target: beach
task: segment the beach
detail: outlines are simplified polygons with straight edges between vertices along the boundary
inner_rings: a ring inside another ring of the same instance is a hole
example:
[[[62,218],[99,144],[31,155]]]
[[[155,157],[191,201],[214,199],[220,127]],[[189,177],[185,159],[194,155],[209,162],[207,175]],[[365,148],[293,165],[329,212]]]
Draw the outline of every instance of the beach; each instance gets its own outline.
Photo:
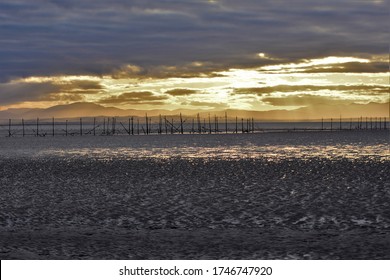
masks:
[[[341,131],[336,132],[303,132],[259,133],[240,135],[173,135],[82,137],[56,137],[2,138],[0,152],[0,259],[390,259],[390,176],[389,131]]]

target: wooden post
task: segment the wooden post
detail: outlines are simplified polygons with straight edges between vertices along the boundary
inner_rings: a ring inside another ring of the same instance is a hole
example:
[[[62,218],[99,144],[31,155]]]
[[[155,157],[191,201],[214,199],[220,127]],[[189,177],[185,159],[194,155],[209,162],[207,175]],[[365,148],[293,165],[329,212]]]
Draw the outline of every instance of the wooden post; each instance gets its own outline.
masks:
[[[225,112],[225,129],[226,135],[228,132],[228,127],[227,116],[227,112]]]
[[[165,133],[167,136],[168,133],[168,129],[166,116],[164,116],[165,128]]]
[[[379,129],[381,130],[382,129],[381,116],[379,119]]]
[[[25,135],[25,131],[24,120],[22,117],[22,128],[23,138]]]
[[[215,114],[214,119],[214,130],[216,134],[218,132],[217,123],[217,117]]]
[[[108,116],[107,120],[107,124],[106,133],[108,136],[110,133],[110,128],[109,130],[110,123],[110,119]]]
[[[83,132],[82,129],[82,118],[80,118],[80,135],[81,137]]]
[[[65,129],[66,136],[68,136],[68,120],[66,120]]]
[[[367,131],[368,127],[368,118],[366,116],[366,124],[365,128]]]
[[[238,131],[238,118],[236,115],[235,122],[235,132],[237,135]]]
[[[146,112],[145,116],[146,126],[146,134],[148,134],[149,130],[148,121],[148,117]]]
[[[55,125],[54,116],[52,119],[52,135],[54,138],[55,132]]]
[[[209,134],[213,133],[212,132],[211,123],[211,117],[209,112]]]
[[[201,134],[202,133],[202,129],[200,117],[200,115],[198,112],[197,117],[198,129],[198,133]]]
[[[244,121],[243,117],[241,121],[242,127],[242,133],[244,133]]]
[[[342,130],[342,119],[340,114],[339,125],[339,130]]]
[[[180,112],[180,130],[182,135],[184,133],[183,126],[183,122],[182,115]]]
[[[252,133],[254,133],[255,132],[254,119],[252,116]]]
[[[96,136],[96,117],[94,117],[93,131],[93,135]]]
[[[159,129],[158,134],[162,134],[162,117],[160,113],[159,118]]]
[[[371,118],[370,116],[370,128],[372,131],[373,127],[372,116]]]
[[[11,137],[11,127],[12,123],[11,125],[11,119],[9,119],[9,123],[8,136]]]
[[[325,129],[324,128],[324,122],[322,117],[321,124],[321,130]]]
[[[131,120],[131,134],[134,135],[134,119],[132,115]]]
[[[137,118],[137,132],[138,136],[140,133],[140,129],[139,118]]]
[[[103,122],[103,134],[106,134],[106,121],[104,117]]]
[[[36,127],[36,136],[39,136],[39,118],[37,118]]]

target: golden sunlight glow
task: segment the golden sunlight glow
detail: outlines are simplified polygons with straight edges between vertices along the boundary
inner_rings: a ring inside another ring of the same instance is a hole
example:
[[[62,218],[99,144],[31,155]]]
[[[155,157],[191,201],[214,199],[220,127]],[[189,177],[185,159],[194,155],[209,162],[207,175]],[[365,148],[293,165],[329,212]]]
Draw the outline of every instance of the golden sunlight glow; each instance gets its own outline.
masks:
[[[244,69],[233,68],[228,70],[215,72],[210,75],[183,78],[177,77],[160,78],[144,76],[140,78],[127,75],[123,72],[141,72],[140,68],[135,65],[127,65],[121,68],[117,76],[112,75],[100,76],[81,75],[29,77],[13,80],[6,85],[17,87],[21,85],[41,85],[46,94],[39,94],[39,98],[3,106],[2,109],[27,107],[34,108],[40,108],[75,102],[92,102],[105,106],[112,106],[124,109],[138,109],[142,110],[157,109],[174,110],[178,109],[189,110],[216,110],[237,109],[263,111],[281,109],[291,110],[309,105],[313,102],[337,102],[365,104],[372,102],[383,103],[388,100],[388,73],[354,73],[330,72],[317,73],[303,72],[308,68],[317,66],[331,68],[336,65],[350,62],[369,63],[369,59],[349,57],[331,57],[307,60],[297,63],[283,64]],[[195,61],[190,64],[195,67],[205,66],[203,62]],[[376,61],[383,60],[383,55],[370,59]],[[268,54],[258,53],[259,58],[266,58]]]
[[[352,62],[364,63],[368,63],[371,61],[367,59],[366,59],[350,57],[336,57],[332,56],[330,57],[323,58],[319,59],[315,59],[305,60],[303,62],[299,63],[294,63],[278,65],[274,65],[261,67],[262,70],[275,71],[283,71],[287,72],[292,70],[295,71],[302,71],[306,70],[304,68],[316,66],[320,66],[340,64]]]

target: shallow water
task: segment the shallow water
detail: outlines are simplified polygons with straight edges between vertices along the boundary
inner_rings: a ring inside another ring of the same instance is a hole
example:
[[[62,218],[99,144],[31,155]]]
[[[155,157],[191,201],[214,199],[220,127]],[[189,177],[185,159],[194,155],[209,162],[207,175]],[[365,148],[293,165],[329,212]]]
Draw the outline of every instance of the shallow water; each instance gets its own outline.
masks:
[[[159,159],[179,158],[226,159],[264,158],[271,160],[280,160],[291,158],[306,159],[316,157],[331,159],[345,158],[354,159],[362,159],[389,160],[390,156],[389,146],[390,142],[390,136],[389,131],[345,131],[343,132],[286,132],[274,133],[202,135],[171,135],[127,136],[84,136],[66,137],[62,136],[52,137],[0,138],[0,157],[45,157],[50,156],[66,158],[88,157],[101,160],[154,158]]]

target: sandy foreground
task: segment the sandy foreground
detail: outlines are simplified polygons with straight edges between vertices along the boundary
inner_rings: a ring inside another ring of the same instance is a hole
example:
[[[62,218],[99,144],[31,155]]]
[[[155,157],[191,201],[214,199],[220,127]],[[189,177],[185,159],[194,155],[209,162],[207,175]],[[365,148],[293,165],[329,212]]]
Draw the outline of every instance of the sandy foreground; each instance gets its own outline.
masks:
[[[180,158],[173,155],[169,158],[112,158],[103,160],[95,157],[63,157],[59,156],[33,157],[18,156],[14,158],[8,155],[0,158],[0,259],[390,259],[390,160],[365,157],[357,158],[325,158],[316,156],[307,158],[290,157],[274,160],[267,158]]]

